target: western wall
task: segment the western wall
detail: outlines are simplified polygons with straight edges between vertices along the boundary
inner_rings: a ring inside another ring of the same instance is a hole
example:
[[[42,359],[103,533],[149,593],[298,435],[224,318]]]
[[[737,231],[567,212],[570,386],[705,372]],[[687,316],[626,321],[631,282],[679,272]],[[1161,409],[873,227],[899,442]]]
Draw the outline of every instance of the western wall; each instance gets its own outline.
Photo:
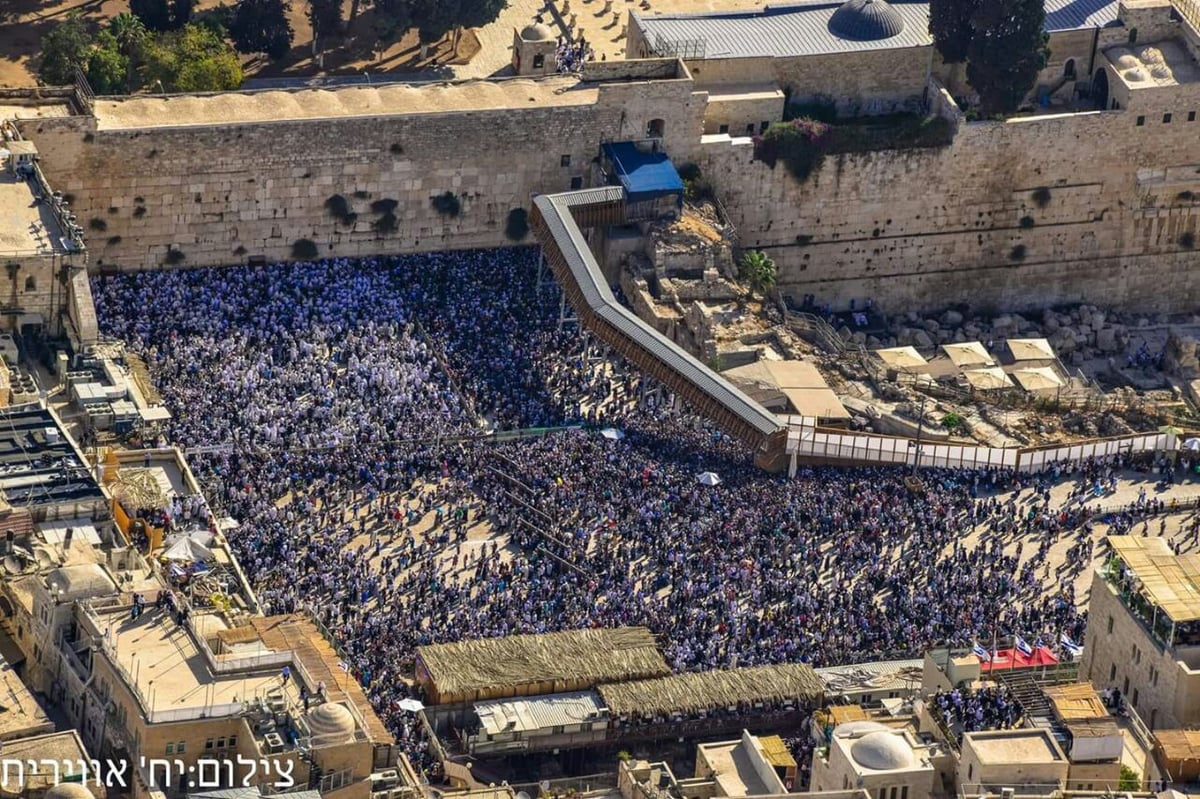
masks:
[[[954,73],[933,63],[931,47],[904,48],[872,56],[889,95],[952,119],[958,130],[949,146],[826,156],[821,168],[804,182],[755,160],[753,139],[729,133],[705,134],[710,99],[723,120],[745,115],[731,130],[754,129],[781,118],[783,97],[756,90],[740,96],[750,64],[663,58],[588,64],[582,75],[413,86],[403,85],[233,93],[207,96],[95,99],[70,116],[25,121],[21,128],[39,146],[43,170],[56,187],[70,195],[81,225],[105,228],[88,234],[92,271],[288,260],[301,240],[311,241],[322,258],[506,245],[505,221],[512,208],[528,208],[532,196],[594,185],[600,143],[653,137],[677,164],[694,162],[713,183],[743,247],[762,248],[777,262],[783,294],[814,294],[834,303],[870,297],[888,309],[929,309],[954,303],[1017,309],[1077,301],[1166,311],[1193,308],[1200,299],[1196,242],[1200,202],[1200,81],[1185,79],[1130,89],[1101,48],[1126,41],[1127,31],[1109,26],[1089,38],[1074,30],[1052,38],[1051,75],[1079,47],[1080,70],[1112,82],[1112,104],[1103,110],[1019,116],[1006,121],[967,121],[938,78],[954,87]],[[1157,0],[1137,0],[1142,6],[1121,13],[1158,13],[1139,24],[1158,35],[1175,35],[1195,53],[1196,31],[1178,20],[1153,27],[1172,6]],[[780,63],[773,71],[803,85],[821,73],[842,74],[859,56],[847,53],[801,67]],[[462,208],[456,216],[438,211],[433,199],[451,191]],[[395,230],[379,223],[385,213],[371,204],[395,200]],[[354,217],[336,218],[329,201],[342,196]]]

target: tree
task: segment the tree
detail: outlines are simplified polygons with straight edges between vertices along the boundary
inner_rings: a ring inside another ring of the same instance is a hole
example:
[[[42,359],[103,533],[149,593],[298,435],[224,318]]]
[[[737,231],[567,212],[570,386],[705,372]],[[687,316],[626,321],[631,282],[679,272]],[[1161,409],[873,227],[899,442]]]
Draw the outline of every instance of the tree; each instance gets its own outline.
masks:
[[[141,19],[128,12],[124,12],[111,19],[109,27],[109,32],[114,39],[118,50],[125,58],[126,66],[126,75],[124,83],[124,91],[131,91],[133,87],[136,68],[144,44],[150,35]]]
[[[197,24],[189,24],[179,31],[165,34],[148,41],[143,50],[143,82],[148,85],[162,84],[163,90],[170,92],[191,92],[232,90],[240,86],[243,76],[240,61],[228,44],[210,28]]]
[[[127,92],[127,81],[129,77],[129,59],[121,52],[116,38],[108,31],[101,31],[98,35],[95,43],[90,52],[86,67],[86,77],[93,90],[98,94],[117,94]]]
[[[171,9],[168,0],[130,0],[130,12],[143,22],[146,28],[153,31],[165,31],[173,29]]]
[[[74,82],[74,71],[76,67],[82,68],[86,66],[90,52],[91,40],[84,22],[79,16],[73,14],[52,28],[41,40],[41,60],[39,68],[39,76],[44,83],[52,85],[66,85]]]
[[[338,35],[342,29],[342,7],[341,0],[308,0],[307,16],[313,29],[314,42],[320,42],[330,37]]]
[[[288,16],[291,4],[286,0],[242,0],[237,7],[229,29],[230,35],[238,52],[245,53],[265,53],[273,60],[279,60],[287,54],[291,47],[293,32]]]
[[[171,25],[172,29],[179,29],[191,22],[195,0],[173,0],[171,10]]]
[[[418,28],[420,41],[423,45],[422,56],[424,58],[426,46],[442,39],[451,31],[467,27],[479,27],[494,21],[507,5],[507,0],[410,0],[412,24]]]
[[[776,280],[776,266],[772,259],[764,252],[756,250],[750,250],[743,255],[740,265],[740,277],[750,285],[751,289],[765,294],[774,288]]]
[[[987,116],[1015,112],[1033,86],[1039,72],[1046,64],[1048,57],[1048,35],[1044,32],[1045,10],[1043,0],[989,0],[979,5],[972,17],[974,33],[968,49],[967,79],[980,97],[981,112]]]
[[[929,12],[929,31],[944,62],[948,64],[960,63],[966,60],[968,49],[973,37],[972,17],[979,5],[979,0],[931,0]]]

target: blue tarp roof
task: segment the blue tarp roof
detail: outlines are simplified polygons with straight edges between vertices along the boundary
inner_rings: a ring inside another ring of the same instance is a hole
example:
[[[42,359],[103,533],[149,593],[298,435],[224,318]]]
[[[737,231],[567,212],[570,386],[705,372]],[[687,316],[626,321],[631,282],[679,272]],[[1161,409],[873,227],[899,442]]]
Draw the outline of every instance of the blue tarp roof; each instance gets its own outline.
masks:
[[[632,141],[603,144],[604,154],[613,166],[613,170],[623,186],[630,201],[638,202],[670,194],[683,194],[683,182],[669,157],[663,152],[641,152]]]

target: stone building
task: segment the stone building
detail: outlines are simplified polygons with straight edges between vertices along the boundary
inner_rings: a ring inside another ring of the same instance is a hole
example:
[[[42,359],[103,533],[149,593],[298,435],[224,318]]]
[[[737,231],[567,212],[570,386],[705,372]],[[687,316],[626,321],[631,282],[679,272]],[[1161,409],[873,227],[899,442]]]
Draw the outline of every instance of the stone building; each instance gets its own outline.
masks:
[[[548,26],[540,22],[536,22],[518,30],[514,28],[513,53],[512,65],[515,73],[520,76],[542,76],[556,73],[556,58],[557,38]]]
[[[1192,577],[1200,564],[1197,555],[1174,555],[1163,539],[1117,536],[1107,539],[1115,552],[1112,561],[1094,574],[1090,596],[1088,637],[1080,667],[1080,677],[1091,681],[1098,687],[1116,691],[1151,730],[1192,727],[1200,722],[1200,605],[1194,599],[1200,592]]]
[[[931,760],[931,745],[917,740],[908,728],[891,728],[875,721],[851,721],[833,728],[826,754],[814,756],[811,783],[813,792],[862,789],[877,799],[929,799],[935,788],[937,770]]]
[[[1017,794],[1024,796],[1042,796],[1055,795],[1066,787],[1069,769],[1068,760],[1050,732],[1044,728],[1021,729],[969,732],[964,735],[958,767],[959,793],[963,796],[977,796],[984,793],[996,792],[998,788],[1015,788]]]

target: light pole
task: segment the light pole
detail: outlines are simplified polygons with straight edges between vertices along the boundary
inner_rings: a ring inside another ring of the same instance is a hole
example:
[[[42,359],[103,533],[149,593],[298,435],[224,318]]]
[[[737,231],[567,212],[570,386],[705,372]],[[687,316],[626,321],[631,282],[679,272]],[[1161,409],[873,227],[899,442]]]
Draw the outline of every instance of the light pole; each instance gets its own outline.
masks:
[[[928,395],[923,395],[919,412],[917,433],[914,448],[914,457],[910,475],[915,477],[919,462],[921,451],[921,439],[923,431],[924,415],[928,399]]]

